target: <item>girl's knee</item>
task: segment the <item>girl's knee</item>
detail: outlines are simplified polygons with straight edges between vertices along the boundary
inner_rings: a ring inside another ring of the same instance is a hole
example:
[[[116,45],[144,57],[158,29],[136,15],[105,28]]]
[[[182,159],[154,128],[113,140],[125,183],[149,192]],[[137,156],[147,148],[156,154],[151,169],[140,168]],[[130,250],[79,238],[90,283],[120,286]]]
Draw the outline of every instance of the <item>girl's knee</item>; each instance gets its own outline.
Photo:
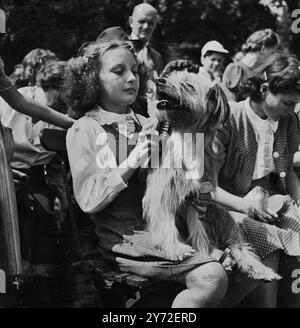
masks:
[[[189,274],[187,275],[186,280],[187,288],[196,293],[200,293],[207,296],[207,299],[215,303],[217,303],[222,300],[226,292],[228,281],[227,275],[224,269],[220,263],[216,262],[211,262],[200,267],[194,270]]]

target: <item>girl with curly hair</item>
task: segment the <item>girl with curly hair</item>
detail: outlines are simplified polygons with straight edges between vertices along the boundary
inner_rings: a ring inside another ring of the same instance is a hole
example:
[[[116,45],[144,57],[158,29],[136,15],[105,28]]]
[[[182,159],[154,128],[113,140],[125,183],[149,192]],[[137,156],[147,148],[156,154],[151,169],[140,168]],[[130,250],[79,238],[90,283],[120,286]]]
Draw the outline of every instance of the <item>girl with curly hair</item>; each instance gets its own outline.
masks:
[[[182,256],[182,260],[173,261],[162,251],[154,247],[144,230],[145,223],[142,217],[142,200],[145,189],[140,182],[139,168],[148,160],[150,145],[152,154],[158,151],[158,142],[157,133],[152,130],[153,125],[147,126],[149,121],[131,110],[131,105],[137,97],[139,85],[138,64],[130,43],[121,40],[98,44],[95,51],[86,56],[70,60],[68,67],[68,77],[70,89],[70,106],[82,116],[67,133],[67,147],[71,170],[75,197],[82,210],[90,214],[95,224],[95,231],[98,236],[101,253],[113,266],[122,271],[129,272],[160,280],[177,282],[181,286],[173,302],[173,307],[216,307],[224,296],[227,284],[226,274],[221,264],[211,258],[198,253]],[[205,281],[206,276],[210,277],[209,282]],[[152,137],[148,140],[145,136]]]

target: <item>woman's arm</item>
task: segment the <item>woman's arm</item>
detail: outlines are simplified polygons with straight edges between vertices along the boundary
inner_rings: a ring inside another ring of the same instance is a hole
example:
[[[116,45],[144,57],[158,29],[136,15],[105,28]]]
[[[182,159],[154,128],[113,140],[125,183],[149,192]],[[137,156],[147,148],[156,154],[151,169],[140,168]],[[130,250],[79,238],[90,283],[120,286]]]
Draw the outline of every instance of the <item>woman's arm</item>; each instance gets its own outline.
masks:
[[[26,98],[13,86],[6,91],[2,91],[1,94],[2,98],[14,109],[22,113],[52,124],[66,129],[70,128],[73,124],[74,120],[69,117],[58,112],[54,110],[47,106],[38,103],[33,101]]]
[[[219,187],[217,187],[215,191],[211,192],[211,194],[212,200],[225,206],[235,211],[244,213],[248,214],[249,209],[248,208],[249,206],[248,201],[243,198],[236,196],[235,195],[230,193]]]
[[[263,211],[259,203],[255,200],[250,200],[236,196],[230,193],[219,187],[217,187],[215,191],[211,193],[212,200],[221,204],[227,207],[232,210],[243,213],[252,218],[262,222],[271,223],[277,218],[277,214],[272,211],[273,210],[268,209],[268,213]]]

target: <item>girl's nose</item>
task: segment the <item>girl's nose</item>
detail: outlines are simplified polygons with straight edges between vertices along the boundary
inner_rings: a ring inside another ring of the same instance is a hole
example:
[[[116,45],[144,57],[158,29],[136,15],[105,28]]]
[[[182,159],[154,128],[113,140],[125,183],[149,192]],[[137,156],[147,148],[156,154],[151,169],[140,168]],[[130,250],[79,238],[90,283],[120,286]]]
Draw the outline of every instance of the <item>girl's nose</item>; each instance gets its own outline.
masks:
[[[135,74],[133,72],[129,72],[127,80],[130,81],[137,79],[136,78]]]

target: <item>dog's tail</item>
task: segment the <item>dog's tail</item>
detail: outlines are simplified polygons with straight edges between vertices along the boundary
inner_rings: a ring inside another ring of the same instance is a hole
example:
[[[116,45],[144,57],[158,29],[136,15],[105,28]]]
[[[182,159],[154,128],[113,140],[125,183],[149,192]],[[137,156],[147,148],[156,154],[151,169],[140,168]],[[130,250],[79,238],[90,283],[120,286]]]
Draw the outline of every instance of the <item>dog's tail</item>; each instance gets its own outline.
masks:
[[[212,247],[208,236],[202,222],[199,219],[199,213],[191,206],[189,206],[187,210],[186,217],[187,226],[188,230],[188,234],[189,236],[187,242],[196,250],[200,252],[208,255],[211,253]]]
[[[273,270],[262,263],[257,255],[253,251],[251,247],[248,244],[244,243],[241,245],[235,245],[230,248],[232,257],[236,262],[238,269],[243,273],[247,274],[251,278],[257,280],[262,280],[269,281],[278,280],[282,277],[273,271]]]

